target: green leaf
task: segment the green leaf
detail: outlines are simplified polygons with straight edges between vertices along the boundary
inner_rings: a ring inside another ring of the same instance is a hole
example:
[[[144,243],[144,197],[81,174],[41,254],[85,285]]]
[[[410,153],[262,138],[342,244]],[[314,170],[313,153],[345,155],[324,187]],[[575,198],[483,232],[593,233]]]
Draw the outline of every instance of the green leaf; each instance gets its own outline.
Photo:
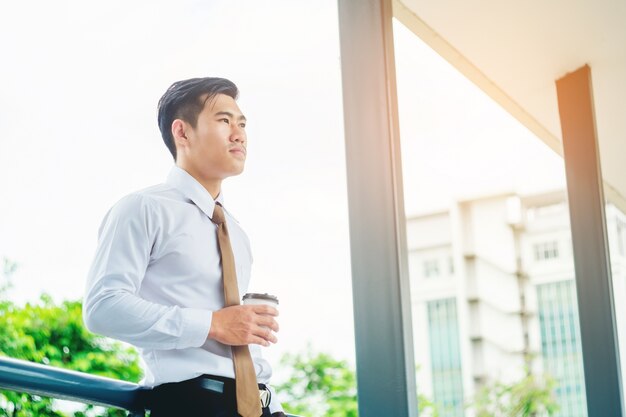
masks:
[[[38,303],[29,303],[21,308],[6,300],[0,302],[0,355],[41,363],[92,374],[134,382],[138,382],[142,376],[136,351],[120,343],[90,333],[83,325],[80,301],[66,301],[56,305],[48,295],[42,295]],[[68,417],[54,407],[54,400],[8,391],[0,391],[0,417]],[[125,417],[126,411],[110,409],[103,410],[100,416],[113,417]],[[85,411],[94,407],[85,406],[85,410],[74,413],[75,417],[85,416]]]

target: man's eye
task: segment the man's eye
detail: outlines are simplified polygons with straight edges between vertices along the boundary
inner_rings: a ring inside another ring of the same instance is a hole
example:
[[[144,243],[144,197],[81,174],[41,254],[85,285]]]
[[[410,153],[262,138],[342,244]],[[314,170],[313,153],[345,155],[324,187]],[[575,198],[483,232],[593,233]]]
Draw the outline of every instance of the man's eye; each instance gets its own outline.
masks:
[[[238,125],[242,128],[245,128],[246,127],[246,123],[241,123]]]
[[[223,119],[219,119],[219,121],[223,121],[227,123],[228,125],[230,122],[230,120],[226,118],[221,118]]]

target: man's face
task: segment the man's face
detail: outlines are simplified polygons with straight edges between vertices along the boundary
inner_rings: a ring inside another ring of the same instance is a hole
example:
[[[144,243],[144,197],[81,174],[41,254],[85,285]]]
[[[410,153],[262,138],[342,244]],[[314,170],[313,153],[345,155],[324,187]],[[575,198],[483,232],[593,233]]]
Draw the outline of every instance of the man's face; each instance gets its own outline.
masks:
[[[189,146],[183,150],[186,158],[193,166],[195,171],[199,173],[204,179],[221,180],[227,177],[240,174],[244,168],[246,156],[247,137],[245,130],[246,120],[234,99],[224,94],[218,94],[211,102],[207,102],[199,115],[195,129],[188,125],[185,133],[189,142]]]

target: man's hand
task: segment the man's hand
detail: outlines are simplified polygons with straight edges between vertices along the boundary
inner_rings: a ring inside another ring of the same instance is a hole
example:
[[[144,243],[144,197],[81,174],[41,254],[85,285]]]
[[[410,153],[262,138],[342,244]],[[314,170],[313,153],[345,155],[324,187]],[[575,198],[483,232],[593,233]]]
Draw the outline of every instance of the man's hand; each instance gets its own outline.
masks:
[[[213,312],[212,321],[208,337],[227,345],[241,345],[256,344],[268,346],[272,343],[276,343],[277,339],[274,332],[278,332],[279,327],[274,317],[278,316],[278,310],[272,307],[265,305],[238,305],[229,307]]]

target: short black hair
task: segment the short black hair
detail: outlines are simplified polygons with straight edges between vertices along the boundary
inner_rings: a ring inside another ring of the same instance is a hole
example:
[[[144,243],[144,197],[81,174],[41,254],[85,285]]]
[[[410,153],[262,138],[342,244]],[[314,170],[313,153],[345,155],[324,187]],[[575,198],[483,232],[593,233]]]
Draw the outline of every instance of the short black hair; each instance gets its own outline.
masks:
[[[206,103],[211,101],[217,94],[224,94],[229,96],[236,100],[239,92],[237,86],[231,81],[227,79],[214,77],[207,77],[203,78],[195,78],[174,82],[167,90],[158,102],[158,124],[164,142],[176,162],[176,148],[172,134],[171,127],[174,120],[181,119],[192,125],[195,129],[197,122],[198,116],[203,109]]]

